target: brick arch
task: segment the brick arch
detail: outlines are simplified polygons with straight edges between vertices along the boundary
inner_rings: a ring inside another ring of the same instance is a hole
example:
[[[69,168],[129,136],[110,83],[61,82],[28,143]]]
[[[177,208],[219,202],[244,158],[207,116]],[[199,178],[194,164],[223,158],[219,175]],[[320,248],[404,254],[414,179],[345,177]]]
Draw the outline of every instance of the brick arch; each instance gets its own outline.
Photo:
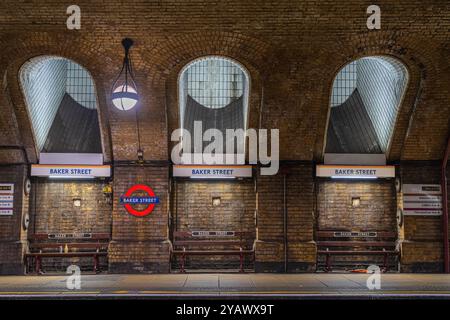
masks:
[[[435,86],[440,73],[435,61],[435,52],[440,49],[426,41],[421,45],[417,46],[417,38],[413,39],[399,33],[380,32],[380,34],[366,34],[348,38],[344,41],[337,41],[332,69],[333,71],[327,79],[322,88],[321,99],[321,116],[317,132],[314,157],[319,161],[322,159],[326,136],[326,132],[329,118],[330,98],[334,79],[341,68],[350,62],[366,56],[388,56],[396,59],[404,64],[408,71],[408,84],[397,117],[391,141],[390,149],[386,153],[388,161],[395,161],[403,159],[408,152],[408,140],[411,144],[412,132],[415,121],[414,115],[425,106],[421,103]],[[446,142],[441,139],[434,142],[434,157],[439,157],[439,151]]]
[[[111,146],[111,140],[108,115],[107,94],[108,94],[102,81],[104,72],[99,67],[103,64],[99,62],[104,60],[100,55],[100,51],[94,49],[82,47],[83,41],[75,37],[48,34],[46,33],[22,38],[21,42],[11,42],[10,37],[1,38],[0,43],[7,49],[1,52],[0,61],[0,66],[5,70],[4,86],[8,88],[22,142],[30,162],[37,162],[38,156],[34,140],[31,122],[28,116],[28,112],[20,81],[20,69],[26,62],[33,58],[41,56],[56,56],[68,59],[73,61],[84,67],[92,77],[95,87],[98,105],[98,110],[102,143],[106,162],[112,159]]]
[[[169,140],[172,131],[178,128],[180,121],[179,116],[178,83],[179,75],[184,66],[193,61],[199,58],[209,56],[220,56],[234,60],[243,66],[249,74],[250,82],[248,114],[248,128],[260,128],[260,122],[261,92],[263,85],[263,81],[265,74],[272,65],[265,62],[273,53],[272,48],[263,42],[246,36],[229,33],[217,33],[198,34],[192,35],[185,35],[175,39],[162,50],[165,54],[159,56],[160,60],[154,64],[160,66],[161,74],[155,76],[164,77],[167,104],[168,136]],[[169,142],[169,149],[175,144]],[[154,81],[161,81],[162,79],[153,78]]]
[[[257,70],[260,74],[264,74],[273,65],[266,63],[274,53],[274,48],[266,42],[243,34],[230,32],[196,32],[183,34],[173,37],[155,46],[150,51],[143,53],[143,58],[151,68],[150,75],[155,82],[163,81],[171,76],[173,70],[180,69],[180,65],[184,65],[197,58],[210,55],[215,55],[227,57],[236,60],[247,68]]]

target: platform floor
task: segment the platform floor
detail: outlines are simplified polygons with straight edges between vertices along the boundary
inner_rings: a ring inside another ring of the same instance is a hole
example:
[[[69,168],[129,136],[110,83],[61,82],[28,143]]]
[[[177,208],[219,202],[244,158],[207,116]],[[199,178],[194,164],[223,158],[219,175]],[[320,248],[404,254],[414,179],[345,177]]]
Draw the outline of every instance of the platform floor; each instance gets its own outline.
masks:
[[[381,274],[381,290],[369,290],[366,286],[368,274],[185,274],[145,275],[124,275],[94,274],[81,276],[81,290],[69,290],[66,286],[67,275],[41,276],[0,276],[0,299],[11,298],[78,298],[82,297],[93,298],[113,298],[117,297],[144,298],[181,298],[185,299],[191,297],[223,298],[238,297],[265,298],[269,297],[287,298],[408,298],[413,297],[434,298],[438,297],[450,299],[450,275],[438,274]]]

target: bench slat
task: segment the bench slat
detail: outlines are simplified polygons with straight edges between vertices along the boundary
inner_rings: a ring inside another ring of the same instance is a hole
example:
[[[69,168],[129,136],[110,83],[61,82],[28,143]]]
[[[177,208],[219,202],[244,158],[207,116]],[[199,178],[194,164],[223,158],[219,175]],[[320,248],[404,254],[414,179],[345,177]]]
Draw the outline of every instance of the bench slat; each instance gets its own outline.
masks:
[[[107,252],[74,252],[62,253],[56,252],[52,253],[50,252],[44,252],[46,253],[27,253],[26,252],[25,257],[88,257],[99,256],[103,256],[107,255]]]
[[[317,252],[318,254],[322,254],[349,255],[361,254],[362,255],[370,255],[389,254],[398,254],[398,252],[393,250],[388,250],[384,251],[380,250],[376,250],[358,251],[337,250],[328,250],[330,251],[322,250],[318,250]]]
[[[109,244],[105,243],[33,243],[28,247],[33,248],[41,249],[44,248],[56,248],[63,247],[63,248],[67,245],[68,248],[107,248]]]
[[[194,245],[239,245],[243,243],[245,241],[233,240],[219,240],[215,241],[207,240],[183,240],[181,241],[177,241],[173,242],[174,247],[175,246]]]
[[[317,245],[320,246],[338,247],[355,246],[376,247],[395,247],[396,243],[395,242],[391,242],[379,241],[378,242],[372,241],[366,241],[368,242],[360,241],[316,241]]]
[[[366,236],[367,237],[361,236],[354,236],[338,237],[334,237],[335,232],[336,233],[347,232],[354,232],[356,231],[342,230],[324,230],[320,231],[317,231],[316,234],[318,238],[368,238],[372,239],[389,238],[396,238],[397,236],[398,235],[394,232],[384,231],[358,231],[361,232],[374,232],[378,234],[374,237]]]
[[[232,251],[228,250],[224,251],[219,250],[215,251],[210,251],[202,250],[204,251],[196,250],[191,250],[183,251],[179,250],[175,250],[171,252],[174,254],[196,255],[233,255],[248,254],[252,254],[255,252],[252,250]]]
[[[198,236],[194,236],[192,235],[192,231],[174,231],[173,234],[174,239],[183,239],[187,238],[191,239],[195,239],[216,238],[243,238],[247,236],[252,236],[252,232],[243,232],[237,231],[236,233],[235,231],[233,235],[218,235],[212,236],[214,235]],[[195,230],[198,231],[202,231],[200,230]]]

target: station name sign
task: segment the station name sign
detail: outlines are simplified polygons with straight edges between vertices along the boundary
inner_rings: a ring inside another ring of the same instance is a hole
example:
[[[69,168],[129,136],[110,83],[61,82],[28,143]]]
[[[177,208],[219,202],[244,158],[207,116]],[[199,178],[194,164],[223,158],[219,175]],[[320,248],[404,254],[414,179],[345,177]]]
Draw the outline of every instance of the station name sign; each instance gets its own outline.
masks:
[[[342,165],[338,166],[330,165],[317,165],[316,170],[316,176],[319,177],[346,178],[386,178],[391,178],[395,177],[395,166],[356,166]]]
[[[134,216],[139,217],[143,217],[151,214],[155,207],[155,204],[159,204],[159,199],[151,187],[147,185],[142,184],[138,184],[131,187],[126,191],[124,195],[120,197],[120,203],[123,204],[128,213]],[[134,195],[135,191],[146,194],[143,196],[138,196]],[[145,208],[134,208],[133,205],[143,205]]]
[[[109,165],[41,165],[37,164],[31,166],[31,176],[35,176],[57,178],[85,178],[106,177],[110,177],[111,173],[111,169]]]
[[[173,165],[173,177],[179,177],[202,178],[208,179],[233,178],[239,178],[252,177],[252,166],[248,165],[236,166],[200,166],[178,165]]]

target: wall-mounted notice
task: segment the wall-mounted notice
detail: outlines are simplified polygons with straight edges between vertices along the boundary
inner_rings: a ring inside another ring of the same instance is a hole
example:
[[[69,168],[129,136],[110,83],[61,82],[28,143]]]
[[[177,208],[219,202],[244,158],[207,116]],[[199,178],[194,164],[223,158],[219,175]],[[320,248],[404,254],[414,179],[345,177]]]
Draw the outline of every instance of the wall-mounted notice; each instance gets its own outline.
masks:
[[[14,192],[14,184],[10,183],[0,183],[0,216],[8,216],[13,215]]]
[[[403,205],[404,215],[438,216],[442,214],[442,197],[441,186],[436,184],[403,184],[402,191],[403,189]]]

